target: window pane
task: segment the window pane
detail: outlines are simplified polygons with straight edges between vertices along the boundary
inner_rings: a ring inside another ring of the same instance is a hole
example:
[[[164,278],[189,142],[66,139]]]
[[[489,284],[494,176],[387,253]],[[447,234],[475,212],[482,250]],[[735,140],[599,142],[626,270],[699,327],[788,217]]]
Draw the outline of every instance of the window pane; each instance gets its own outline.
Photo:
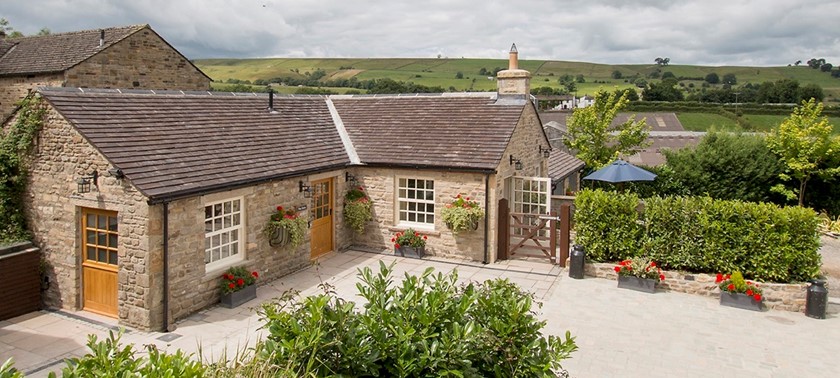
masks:
[[[234,255],[239,253],[239,243],[237,242],[233,242],[235,243],[231,244],[231,254]]]
[[[222,218],[215,218],[214,221],[214,227],[213,231],[218,231],[222,229]]]
[[[426,194],[426,200],[434,200],[434,192],[432,191],[427,191]]]
[[[119,264],[118,263],[118,255],[116,251],[110,251],[109,254],[109,263],[115,265]]]
[[[232,226],[231,221],[231,216],[228,215],[223,217],[223,227],[225,228],[229,228]]]
[[[418,180],[417,183],[417,187],[418,189],[422,189],[426,186],[424,186],[425,181],[423,180]]]
[[[427,181],[426,182],[426,188],[432,190],[434,189],[434,182],[433,180],[429,180]]]
[[[407,213],[405,212],[400,212],[399,217],[401,222],[402,221],[406,221],[407,219]]]
[[[413,179],[409,179],[407,182],[407,187],[410,188],[415,188],[416,186],[416,180]]]
[[[95,260],[96,257],[95,252],[95,248],[88,248],[87,251],[87,259],[90,260]]]
[[[411,211],[416,211],[417,209],[417,203],[411,202],[409,202],[408,205],[408,210]]]
[[[413,222],[417,221],[416,220],[416,213],[408,213],[408,221]]]
[[[220,258],[220,249],[218,248],[214,248],[212,251],[212,257],[211,255],[212,261],[218,261]]]
[[[229,252],[229,245],[224,245],[221,249],[221,256],[222,258],[229,257],[230,253]]]
[[[432,224],[434,223],[434,215],[432,214],[428,214],[426,218],[426,222]]]
[[[222,238],[221,243],[224,244],[228,244],[229,242],[229,235],[228,233],[224,233],[222,234],[221,235]]]
[[[205,209],[205,219],[209,219],[212,218],[212,207],[210,206],[206,206]]]
[[[213,207],[213,216],[217,216],[221,215],[222,211],[222,204],[215,204]]]
[[[211,257],[211,253],[210,249],[206,249],[205,252],[205,262],[206,264],[212,262]]]
[[[118,246],[117,242],[118,240],[118,236],[115,234],[109,234],[108,237],[109,241],[108,242],[108,246],[113,248],[117,248]]]
[[[213,230],[212,221],[210,220],[206,220],[205,223],[205,232],[212,232]]]
[[[414,190],[408,190],[407,197],[405,197],[409,199],[413,199],[417,198],[416,195],[416,191]]]
[[[235,213],[232,218],[233,226],[239,226],[241,223],[241,216],[239,213]]]
[[[107,246],[107,234],[103,232],[98,232],[97,235],[97,240],[96,244],[102,246]]]
[[[400,202],[400,210],[407,210],[408,202]]]
[[[95,245],[96,243],[96,233],[92,231],[88,230],[86,231],[87,237],[87,244],[91,245]]]
[[[240,201],[238,200],[234,200],[232,204],[232,210],[235,212],[239,212],[240,210]]]
[[[231,232],[231,240],[233,241],[237,241],[238,239],[239,230],[234,230],[232,231]]]
[[[205,237],[205,249],[209,250],[211,247],[211,239],[209,237]]]
[[[231,202],[226,202],[222,205],[224,205],[224,213],[226,214],[230,214],[232,209],[232,205]]]
[[[98,253],[97,260],[100,262],[107,262],[107,251],[104,249],[97,249],[97,255]]]
[[[214,235],[212,238],[212,245],[213,247],[217,247],[220,246],[220,235]]]
[[[91,228],[95,228],[96,226],[96,215],[92,214],[88,214],[87,217],[87,227]]]
[[[113,231],[118,231],[118,221],[117,217],[108,217],[109,223],[108,230]]]
[[[98,217],[98,223],[97,228],[100,229],[107,229],[107,216],[101,215],[100,215]]]
[[[402,198],[406,198],[406,193],[407,193],[406,189],[399,189],[399,197]]]

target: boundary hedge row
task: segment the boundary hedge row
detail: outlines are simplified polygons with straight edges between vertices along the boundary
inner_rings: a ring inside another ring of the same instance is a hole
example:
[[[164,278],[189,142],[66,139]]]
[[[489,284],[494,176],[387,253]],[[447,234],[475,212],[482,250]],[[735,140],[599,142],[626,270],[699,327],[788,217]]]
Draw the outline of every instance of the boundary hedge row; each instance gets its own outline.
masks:
[[[749,103],[729,104],[712,103],[690,102],[689,101],[679,102],[645,101],[634,101],[629,103],[625,111],[630,112],[686,112],[715,113],[720,114],[721,110],[725,110],[733,112],[737,111],[742,114],[768,114],[789,116],[793,110],[798,104],[761,104]],[[826,105],[821,115],[828,116],[840,116],[840,107],[834,106],[830,106]]]
[[[772,204],[722,200],[717,200],[707,197],[654,197],[646,199],[643,207],[639,205],[639,197],[631,193],[624,194],[597,190],[585,190],[578,193],[575,202],[575,218],[576,242],[584,246],[588,257],[594,261],[607,262],[640,256],[650,257],[664,268],[702,273],[726,273],[739,270],[746,276],[760,281],[785,283],[805,281],[817,277],[820,273],[819,238],[816,213],[809,208],[789,207],[782,208]]]

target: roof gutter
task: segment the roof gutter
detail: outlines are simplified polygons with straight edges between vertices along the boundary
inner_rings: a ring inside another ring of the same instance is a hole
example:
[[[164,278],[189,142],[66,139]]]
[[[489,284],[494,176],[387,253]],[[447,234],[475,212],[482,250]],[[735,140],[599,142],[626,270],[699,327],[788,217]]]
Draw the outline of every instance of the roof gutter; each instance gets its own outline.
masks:
[[[485,177],[485,205],[484,203],[485,210],[488,214],[485,214],[484,221],[484,255],[483,264],[489,264],[489,207],[489,196],[490,192],[489,185],[490,173],[487,173]]]
[[[157,196],[149,196],[148,205],[154,205],[185,198],[204,195],[223,191],[227,190],[231,190],[281,179],[285,179],[338,169],[342,169],[350,166],[345,163],[339,164],[285,174],[233,182],[205,187],[174,192]]]
[[[498,172],[493,168],[476,168],[464,167],[442,166],[419,164],[406,164],[384,163],[367,163],[366,167],[391,168],[413,169],[426,170],[432,170],[454,172],[476,173],[493,174]]]
[[[162,248],[163,257],[162,255],[163,263],[163,299],[162,303],[163,311],[163,319],[162,332],[170,332],[169,325],[169,246],[169,229],[168,214],[169,210],[168,208],[169,202],[163,202],[163,244]]]

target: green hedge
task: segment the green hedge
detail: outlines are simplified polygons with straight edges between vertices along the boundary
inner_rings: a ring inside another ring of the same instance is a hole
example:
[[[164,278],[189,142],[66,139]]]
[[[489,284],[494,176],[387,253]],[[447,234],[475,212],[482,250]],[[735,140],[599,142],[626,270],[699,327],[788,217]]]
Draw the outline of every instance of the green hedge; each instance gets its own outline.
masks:
[[[585,247],[589,258],[601,262],[616,261],[630,257],[645,256],[657,261],[663,268],[708,273],[740,271],[752,279],[771,282],[799,282],[819,276],[821,264],[816,214],[809,208],[790,207],[782,208],[772,204],[717,200],[706,197],[654,197],[646,199],[643,212],[637,211],[638,199],[635,195],[610,193],[597,190],[579,192],[575,204],[576,241]]]
[[[677,102],[645,101],[634,101],[629,103],[625,111],[630,112],[689,112],[712,113],[720,113],[721,110],[734,111],[736,110],[742,114],[761,114],[790,115],[796,105],[792,104],[761,104],[749,103],[729,104],[690,102],[691,101]],[[840,107],[834,106],[826,106],[821,115],[830,116],[840,116]]]

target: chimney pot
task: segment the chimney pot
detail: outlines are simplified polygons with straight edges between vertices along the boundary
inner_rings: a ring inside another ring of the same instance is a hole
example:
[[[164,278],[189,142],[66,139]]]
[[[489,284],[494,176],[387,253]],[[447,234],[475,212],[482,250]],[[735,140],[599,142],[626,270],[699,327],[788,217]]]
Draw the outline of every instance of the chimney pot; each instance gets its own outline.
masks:
[[[509,55],[509,70],[513,70],[518,69],[518,51],[514,43],[511,47]]]
[[[100,29],[100,37],[99,46],[100,48],[104,46],[105,33],[104,29]]]

